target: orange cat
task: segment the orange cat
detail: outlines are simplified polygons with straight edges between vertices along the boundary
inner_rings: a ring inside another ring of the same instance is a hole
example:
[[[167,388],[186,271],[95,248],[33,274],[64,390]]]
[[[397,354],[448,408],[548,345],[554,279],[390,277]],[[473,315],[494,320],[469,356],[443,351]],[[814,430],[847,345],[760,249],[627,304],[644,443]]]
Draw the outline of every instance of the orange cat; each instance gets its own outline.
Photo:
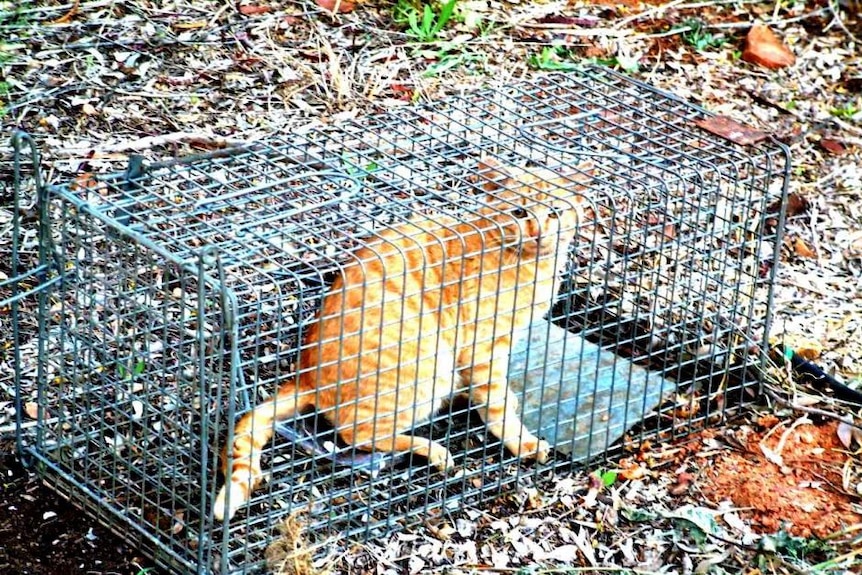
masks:
[[[515,455],[546,461],[550,447],[524,427],[517,416],[517,401],[506,382],[512,336],[548,310],[557,290],[559,273],[565,265],[581,212],[577,181],[543,169],[524,170],[487,161],[480,164],[487,205],[462,219],[422,216],[386,231],[358,250],[324,299],[318,319],[309,327],[300,356],[298,377],[281,385],[275,398],[260,404],[237,422],[233,444],[226,447],[223,459],[226,483],[215,500],[214,515],[217,520],[229,519],[249,498],[261,479],[260,451],[272,438],[275,423],[312,407],[329,419],[344,442],[366,451],[412,452],[427,458],[431,464],[444,471],[455,467],[451,452],[436,441],[407,434],[411,428],[429,418],[452,393],[467,392],[488,428]]]

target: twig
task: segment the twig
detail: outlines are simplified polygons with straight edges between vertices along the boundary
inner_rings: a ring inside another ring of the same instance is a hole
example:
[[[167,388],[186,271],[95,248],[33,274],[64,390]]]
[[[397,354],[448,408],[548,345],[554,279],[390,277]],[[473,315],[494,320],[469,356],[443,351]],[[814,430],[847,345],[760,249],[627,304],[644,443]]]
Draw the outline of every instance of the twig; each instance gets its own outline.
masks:
[[[778,403],[794,410],[809,414],[831,419],[851,425],[855,427],[861,427],[855,423],[848,421],[847,418],[836,413],[821,409],[797,404],[781,397],[766,386],[763,387],[764,393]]]
[[[769,438],[773,431],[777,430],[778,426],[772,428],[761,440],[759,446],[764,456],[770,461],[782,467],[784,466],[782,451],[791,433],[800,425],[813,423],[805,415],[796,420],[788,427],[783,432],[774,450],[766,446],[765,442]]]
[[[135,152],[169,144],[182,143],[195,144],[219,148],[243,145],[249,142],[214,135],[186,132],[181,131],[162,135],[144,137],[137,140],[120,142],[115,144],[94,147],[86,146],[77,146],[62,148],[56,151],[56,155],[77,156],[93,150],[99,153]]]
[[[853,133],[859,136],[862,136],[862,128],[857,127],[839,118],[833,117],[832,122],[836,124],[840,127],[845,130]]]
[[[666,10],[672,8],[677,7],[685,1],[683,0],[674,0],[668,3],[656,6],[644,11],[625,18],[613,24],[615,28],[621,28],[633,22],[649,16],[653,16]]]
[[[574,27],[570,24],[554,23],[525,22],[518,25],[524,28],[554,30],[564,32],[570,36],[577,36],[590,37],[595,36],[619,38],[629,36],[640,37],[639,35],[635,35],[629,30],[619,30],[612,28],[582,28]]]
[[[822,15],[828,11],[825,7],[796,16],[782,19],[771,19],[762,23],[768,26],[783,25],[789,24],[797,22]],[[705,24],[703,28],[710,29],[726,29],[749,28],[753,25],[753,22],[734,22],[711,24]]]
[[[833,4],[834,4],[835,0],[827,0],[827,8],[832,15],[832,19],[829,24],[827,24],[823,31],[826,32],[835,24],[853,41],[858,44],[861,41],[851,32],[850,32],[841,19]]]
[[[821,296],[825,298],[830,298],[834,296],[834,293],[831,293],[812,285],[804,285],[798,282],[788,279],[780,278],[776,281],[782,285],[795,287]]]

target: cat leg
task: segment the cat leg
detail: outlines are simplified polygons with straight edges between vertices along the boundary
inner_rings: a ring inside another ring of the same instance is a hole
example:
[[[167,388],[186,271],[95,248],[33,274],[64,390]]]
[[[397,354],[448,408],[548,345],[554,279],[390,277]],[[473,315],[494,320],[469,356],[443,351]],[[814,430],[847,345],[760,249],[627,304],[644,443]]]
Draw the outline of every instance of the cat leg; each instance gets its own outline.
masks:
[[[517,414],[518,400],[508,387],[505,377],[501,374],[492,374],[489,366],[474,366],[471,370],[467,371],[470,395],[489,431],[500,440],[511,453],[522,458],[535,458],[540,464],[547,461],[551,445],[537,437],[524,426]],[[497,363],[502,362],[508,366],[508,361],[494,359]],[[476,383],[484,381],[488,383]]]
[[[275,421],[286,418],[295,413],[297,403],[292,391],[290,396],[278,397],[273,401],[264,402],[242,417],[236,425],[234,431],[234,440],[231,446],[226,445],[222,454],[222,463],[225,483],[217,495],[213,508],[213,515],[216,520],[222,521],[231,519],[238,509],[250,499],[251,494],[259,484],[262,476],[261,462],[261,451],[272,438]],[[228,448],[232,457],[232,466],[228,470]],[[225,506],[229,499],[229,507]]]
[[[342,439],[349,444],[354,445],[359,449],[366,450],[375,449],[388,452],[410,452],[427,458],[430,464],[444,472],[452,470],[455,466],[454,460],[449,450],[441,444],[430,439],[403,434],[397,434],[390,438],[388,437],[384,439],[362,438],[360,434],[355,434],[351,431],[345,430],[340,432]]]

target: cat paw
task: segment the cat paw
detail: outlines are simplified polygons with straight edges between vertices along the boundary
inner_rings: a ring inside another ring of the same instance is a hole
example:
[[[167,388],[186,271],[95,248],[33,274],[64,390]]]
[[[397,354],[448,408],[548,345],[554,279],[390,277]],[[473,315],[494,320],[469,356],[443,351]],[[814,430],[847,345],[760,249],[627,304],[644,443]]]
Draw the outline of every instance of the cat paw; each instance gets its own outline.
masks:
[[[544,463],[548,460],[550,451],[550,445],[545,441],[532,436],[523,439],[520,443],[514,446],[506,445],[514,454],[523,459],[533,459],[539,463]]]
[[[246,490],[240,485],[233,483],[228,483],[222,487],[217,496],[213,508],[213,516],[218,521],[229,521],[235,514],[241,505],[245,503],[246,499]],[[228,490],[230,491],[230,506],[226,505]]]
[[[454,459],[450,451],[441,445],[432,443],[428,457],[430,463],[433,466],[444,472],[450,472],[456,467]]]
[[[544,440],[538,440],[536,450],[533,452],[535,460],[539,463],[544,463],[548,461],[551,448],[548,442]]]

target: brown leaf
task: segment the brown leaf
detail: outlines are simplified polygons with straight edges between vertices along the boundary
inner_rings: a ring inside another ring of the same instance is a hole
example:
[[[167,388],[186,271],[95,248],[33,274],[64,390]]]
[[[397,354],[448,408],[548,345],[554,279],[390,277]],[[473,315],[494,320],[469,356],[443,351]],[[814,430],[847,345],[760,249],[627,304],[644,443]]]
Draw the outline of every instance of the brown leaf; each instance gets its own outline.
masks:
[[[351,0],[316,0],[317,5],[333,14],[338,13],[349,13],[355,9],[355,3]]]
[[[584,50],[584,57],[589,58],[602,58],[607,57],[608,53],[607,48],[595,45],[596,44],[589,44]]]
[[[665,239],[672,240],[676,238],[677,234],[675,225],[673,223],[669,223],[664,226],[663,233]]]
[[[768,134],[764,132],[750,128],[726,116],[719,115],[698,120],[695,121],[695,125],[714,134],[740,145],[748,145],[755,144],[767,138]]]
[[[625,480],[629,480],[640,479],[646,476],[647,472],[646,468],[639,464],[628,458],[623,458],[619,463],[618,478]]]
[[[80,0],[75,0],[72,6],[64,15],[57,19],[51,22],[51,24],[61,24],[70,22],[78,13],[79,9]]]
[[[237,8],[242,15],[249,16],[262,14],[270,12],[273,9],[269,6],[263,5],[241,5]]]
[[[795,64],[795,56],[790,50],[767,26],[760,24],[755,24],[749,32],[746,38],[745,48],[741,56],[743,60],[763,66],[770,69],[778,69]]]
[[[94,174],[90,172],[84,172],[77,175],[71,184],[71,188],[74,190],[79,189],[84,189],[97,187],[99,183]]]
[[[786,208],[786,216],[789,217],[795,216],[806,212],[809,206],[808,200],[800,194],[795,192],[790,192],[787,197]]]
[[[793,246],[795,254],[799,257],[812,259],[817,257],[815,252],[801,237],[797,237],[794,242]]]
[[[823,348],[819,341],[809,339],[801,338],[793,343],[793,350],[796,355],[808,361],[816,360],[822,354]]]
[[[822,138],[819,143],[822,148],[826,151],[832,154],[837,155],[841,155],[847,152],[845,145],[841,141],[830,138]]]
[[[694,475],[689,473],[683,472],[677,475],[676,484],[669,490],[671,494],[676,495],[681,495],[685,493],[689,490],[690,485],[694,479]]]
[[[395,97],[405,101],[411,101],[416,90],[411,86],[406,85],[397,83],[395,83],[390,86],[390,90],[395,94]]]

